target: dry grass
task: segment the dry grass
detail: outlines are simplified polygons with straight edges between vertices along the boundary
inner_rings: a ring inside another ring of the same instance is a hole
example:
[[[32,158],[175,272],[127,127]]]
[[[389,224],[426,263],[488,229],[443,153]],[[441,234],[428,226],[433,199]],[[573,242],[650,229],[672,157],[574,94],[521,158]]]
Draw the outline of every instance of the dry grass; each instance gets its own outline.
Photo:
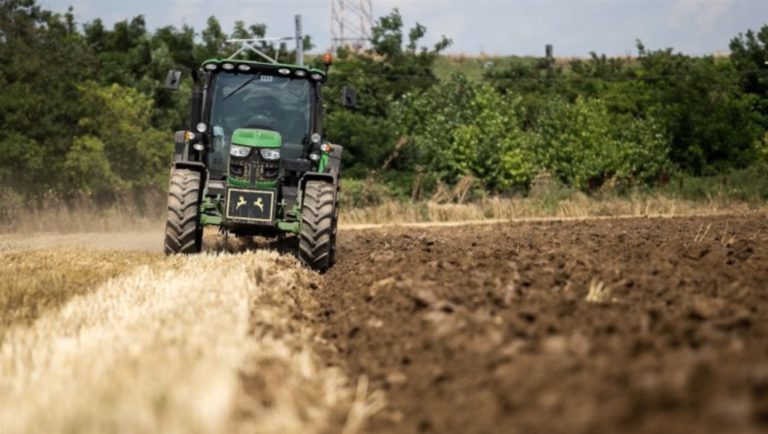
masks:
[[[295,260],[267,252],[176,257],[126,256],[94,252],[65,251],[4,253],[4,259],[13,258],[13,265],[1,269],[4,282],[25,274],[29,276],[4,290],[17,294],[25,288],[39,288],[34,299],[56,298],[70,290],[79,293],[55,309],[38,309],[35,322],[16,321],[8,327],[0,347],[0,431],[4,433],[97,432],[126,433],[143,432],[184,433],[206,432],[307,432],[340,431],[346,425],[354,433],[368,415],[381,407],[382,395],[357,388],[339,369],[325,367],[312,349],[322,344],[305,319],[314,308],[309,287],[318,277],[297,265]],[[122,270],[126,272],[104,281]]]
[[[604,283],[604,282],[593,279],[590,283],[587,293],[585,297],[585,301],[592,303],[599,303],[597,304],[607,303],[612,301],[612,293],[611,288]]]
[[[0,201],[3,205],[0,209],[0,233],[77,232],[104,232],[153,229],[158,227],[165,215],[166,196],[165,192],[148,192],[140,197],[127,196],[107,206],[103,206],[88,198],[81,198],[64,201],[56,197],[32,203],[26,201],[19,195],[7,189],[0,188]]]
[[[30,324],[44,311],[57,308],[76,295],[86,294],[94,289],[101,283],[139,265],[146,264],[157,259],[157,255],[137,252],[118,253],[114,252],[85,252],[81,249],[63,249],[54,251],[10,252],[0,252],[0,309],[3,313],[0,319],[0,343],[5,330],[13,324]]]
[[[37,210],[24,210],[14,215],[12,222],[0,222],[0,233],[28,233],[51,232],[67,233],[80,232],[103,232],[152,229],[159,227],[163,223],[161,217],[155,216],[142,216],[134,210],[126,210],[114,208],[108,209],[101,209],[88,207],[82,208],[61,208]],[[158,208],[161,212],[165,207],[164,203]]]
[[[105,251],[143,251],[159,253],[163,251],[163,227],[159,225],[149,230],[110,232],[51,233],[26,233],[0,234],[0,252],[63,249],[79,250],[86,249]]]
[[[592,197],[576,191],[564,190],[551,180],[533,186],[529,196],[524,198],[487,197],[467,203],[474,185],[471,178],[464,178],[456,186],[450,187],[441,184],[428,200],[397,201],[389,199],[375,206],[359,207],[345,207],[343,199],[340,217],[342,224],[361,224],[446,222],[532,218],[585,218],[589,217],[710,215],[768,210],[768,204],[761,202],[748,203],[728,199],[722,195],[706,200],[685,200],[660,194],[652,195],[631,194],[626,196],[607,194],[602,197]],[[23,206],[12,207],[11,214],[0,214],[0,234],[77,233],[144,232],[151,230],[161,230],[164,224],[165,199],[153,196],[143,199],[143,207],[151,212],[139,212],[138,207],[129,201],[104,209],[86,201],[67,206],[55,205],[40,209]],[[371,195],[370,202],[376,203],[387,193],[385,188],[377,189],[375,181],[365,187]]]
[[[463,204],[430,202],[388,202],[374,207],[351,209],[343,209],[339,216],[343,224],[368,224],[391,223],[462,221],[493,220],[503,220],[527,218],[576,218],[622,216],[664,216],[707,215],[754,212],[756,208],[746,203],[730,203],[686,201],[662,197],[594,199],[582,194],[577,194],[572,198],[554,202],[531,198],[510,199],[504,198],[486,198],[476,202]],[[763,205],[756,210],[763,211],[768,210],[767,206]]]

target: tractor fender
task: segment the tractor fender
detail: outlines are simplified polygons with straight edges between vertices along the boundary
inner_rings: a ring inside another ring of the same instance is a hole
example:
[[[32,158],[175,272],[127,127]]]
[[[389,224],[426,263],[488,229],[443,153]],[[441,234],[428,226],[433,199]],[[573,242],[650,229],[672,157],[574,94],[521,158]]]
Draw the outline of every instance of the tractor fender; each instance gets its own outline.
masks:
[[[324,173],[318,172],[306,172],[302,177],[299,183],[302,191],[305,183],[310,180],[321,180],[329,182],[333,184],[337,184],[337,177],[334,173],[328,172]]]
[[[319,180],[328,182],[334,185],[338,186],[338,179],[335,173],[331,172],[326,173],[316,172],[306,172],[299,182],[299,190],[303,192],[306,182],[312,180]],[[334,203],[338,203],[338,188],[336,188],[334,198]]]
[[[172,164],[172,169],[185,169],[195,171],[200,173],[203,184],[207,181],[208,172],[206,167],[203,163],[194,161],[177,161]]]
[[[200,198],[201,202],[203,198],[207,189],[207,184],[208,172],[206,166],[202,162],[190,161],[177,161],[172,163],[172,169],[184,169],[194,171],[200,173],[201,183],[200,194]]]
[[[335,191],[334,202],[338,203],[339,183],[341,172],[341,162],[343,150],[343,146],[334,144],[330,144],[332,149],[329,155],[329,162],[324,172],[306,172],[300,180],[299,183],[299,187],[300,191],[303,191],[306,182],[310,180],[321,180],[332,183],[333,185],[337,187]]]

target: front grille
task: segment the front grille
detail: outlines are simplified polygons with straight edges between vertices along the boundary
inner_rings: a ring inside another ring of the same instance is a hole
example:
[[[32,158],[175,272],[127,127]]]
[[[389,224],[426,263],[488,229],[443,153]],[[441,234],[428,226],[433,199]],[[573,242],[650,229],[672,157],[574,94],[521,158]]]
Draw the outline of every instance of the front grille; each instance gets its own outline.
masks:
[[[279,160],[271,161],[264,160],[258,149],[253,149],[248,157],[242,158],[230,156],[230,176],[236,179],[252,182],[274,181],[278,178],[279,172]]]

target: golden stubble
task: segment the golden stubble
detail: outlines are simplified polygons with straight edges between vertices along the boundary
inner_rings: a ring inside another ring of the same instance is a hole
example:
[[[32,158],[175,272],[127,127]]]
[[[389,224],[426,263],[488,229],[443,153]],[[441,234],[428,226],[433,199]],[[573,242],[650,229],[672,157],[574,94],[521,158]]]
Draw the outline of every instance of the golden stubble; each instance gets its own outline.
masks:
[[[158,257],[148,266],[139,260],[130,271],[100,283],[65,302],[60,308],[43,310],[31,324],[17,323],[9,327],[0,346],[0,429],[3,433],[98,432],[124,433],[147,432],[179,433],[214,432],[320,432],[343,427],[355,432],[363,425],[359,422],[384,404],[379,392],[361,394],[338,368],[324,366],[313,349],[324,343],[309,326],[307,319],[315,307],[310,289],[317,276],[299,266],[294,259],[263,251],[239,254],[211,254],[195,256]]]
[[[698,202],[662,197],[594,198],[579,193],[568,199],[550,201],[534,198],[508,198],[490,197],[468,203],[408,202],[388,201],[378,205],[364,208],[341,209],[340,222],[342,226],[348,227],[352,225],[371,224],[433,222],[461,222],[486,220],[501,221],[550,218],[559,219],[578,219],[621,217],[628,218],[652,216],[701,216],[763,212],[767,210],[765,204],[753,205],[735,202]]]
[[[72,297],[90,292],[102,282],[127,272],[140,265],[152,263],[162,256],[139,252],[90,251],[79,248],[59,248],[61,249],[22,251],[0,251],[0,318],[0,343],[7,328],[15,324],[31,324],[39,315],[47,310],[57,309]]]

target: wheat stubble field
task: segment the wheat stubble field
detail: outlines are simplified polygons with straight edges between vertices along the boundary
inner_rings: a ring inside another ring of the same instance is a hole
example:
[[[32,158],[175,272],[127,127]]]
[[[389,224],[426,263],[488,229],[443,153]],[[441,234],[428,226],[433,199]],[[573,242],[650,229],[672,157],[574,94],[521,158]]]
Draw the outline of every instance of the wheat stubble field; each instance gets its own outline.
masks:
[[[264,244],[253,250],[213,236],[207,239],[208,253],[192,257],[166,257],[160,253],[161,231],[102,234],[0,236],[0,433],[99,432],[334,432],[409,433],[432,432],[588,433],[597,432],[766,432],[768,425],[768,218],[764,212],[726,216],[511,222],[467,226],[350,228],[339,233],[339,264],[322,277],[304,269],[278,246]]]

